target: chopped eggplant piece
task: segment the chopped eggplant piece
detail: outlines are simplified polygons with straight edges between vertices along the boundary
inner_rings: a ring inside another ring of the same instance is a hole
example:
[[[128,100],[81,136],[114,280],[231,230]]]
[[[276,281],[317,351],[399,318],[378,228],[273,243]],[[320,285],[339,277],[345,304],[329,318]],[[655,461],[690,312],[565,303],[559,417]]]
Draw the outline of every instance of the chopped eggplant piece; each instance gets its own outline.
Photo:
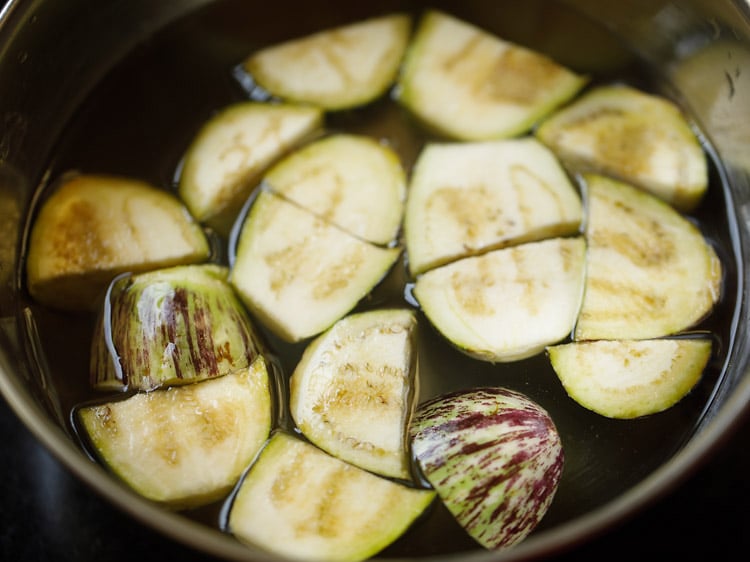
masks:
[[[630,185],[598,175],[585,175],[588,197],[588,213],[585,235],[588,245],[586,283],[581,310],[574,333],[575,340],[620,339],[650,339],[677,333],[693,326],[709,314],[721,294],[722,266],[713,248],[695,225],[657,197]]]
[[[178,193],[197,220],[210,226],[223,235],[227,235],[247,198],[259,182],[262,175],[268,167],[322,125],[323,115],[319,109],[288,104],[274,104],[250,102],[239,102],[222,109],[204,124],[192,142],[186,153],[179,179]]]
[[[136,394],[123,400],[82,407],[76,412],[85,436],[93,447],[96,454],[114,473],[141,495],[175,509],[192,508],[215,501],[228,494],[269,437],[271,427],[273,405],[268,372],[264,358],[260,356],[252,365],[221,377],[193,384]]]
[[[416,317],[414,311],[406,309],[382,309],[346,316],[307,347],[290,380],[290,409],[297,426],[306,438],[330,454],[364,469],[389,477],[407,479],[411,477],[406,431],[413,409],[417,381],[416,348]]]
[[[513,244],[575,234],[580,230],[583,210],[579,194],[552,152],[533,138],[467,143],[428,144],[419,156],[410,182],[404,228],[410,272],[415,275],[457,259]]]
[[[287,100],[316,105],[328,110],[342,110],[366,104],[383,95],[395,80],[411,32],[411,18],[399,13],[370,19],[319,32],[276,45],[271,45],[252,54],[244,61],[244,68],[258,85],[271,94]]]
[[[242,482],[231,506],[228,521],[228,529],[240,540],[281,556],[297,559],[354,562],[367,559],[383,549],[403,534],[433,501],[435,494],[432,490],[417,489],[377,476],[331,456],[307,442],[283,433],[275,433]]]
[[[28,290],[39,303],[62,309],[91,311],[95,309],[109,284],[116,275],[127,271],[137,272],[177,265],[203,262],[210,256],[210,247],[204,232],[178,199],[166,191],[138,180],[120,177],[79,174],[66,176],[42,206],[32,228],[26,263]]]
[[[406,194],[405,172],[395,151],[367,136],[344,134],[334,134],[307,145],[282,160],[265,175],[264,181],[271,190],[348,232],[374,244],[387,245],[395,239],[400,228]]]
[[[558,154],[568,167],[577,171],[601,173],[642,188],[654,194],[683,212],[690,212],[698,206],[708,186],[707,158],[695,133],[678,107],[668,99],[651,94],[647,94],[629,86],[617,85],[598,87],[553,115],[539,126],[536,135]]]
[[[162,269],[116,280],[110,290],[101,313],[95,335],[92,341],[91,366],[92,385],[98,389],[117,389],[150,390],[162,386],[184,384],[220,376],[250,365],[257,356],[265,352],[264,344],[227,279],[228,269],[217,265],[205,264]]]
[[[539,53],[502,39],[480,28],[437,10],[429,10],[423,17],[407,51],[399,79],[398,100],[429,128],[442,135],[460,140],[485,140],[512,137],[529,131],[539,120],[570,99],[582,88],[587,80]]]
[[[580,405],[606,417],[624,419],[636,418],[660,412],[669,408],[686,396],[699,381],[711,356],[711,339],[686,338],[643,340],[624,340],[576,342],[550,347],[548,352],[553,367],[568,394]]]
[[[254,202],[239,236],[236,259],[230,275],[230,281],[252,313],[262,320],[269,329],[285,341],[296,342],[323,332],[350,311],[380,282],[401,254],[401,248],[385,248],[371,244],[353,236],[307,211],[268,191],[262,191]]]
[[[491,362],[507,362],[522,359],[543,351],[545,347],[569,336],[575,324],[583,291],[585,264],[585,244],[582,237],[545,240],[494,251],[480,256],[465,258],[422,274],[416,281],[413,292],[428,319],[452,344],[469,355]]]
[[[549,414],[539,405],[523,394],[503,388],[488,387],[461,391],[432,398],[418,407],[410,430],[415,457],[426,478],[434,487],[439,497],[467,533],[488,550],[509,547],[521,541],[533,531],[549,509],[558,487],[564,465],[564,453],[560,436]]]

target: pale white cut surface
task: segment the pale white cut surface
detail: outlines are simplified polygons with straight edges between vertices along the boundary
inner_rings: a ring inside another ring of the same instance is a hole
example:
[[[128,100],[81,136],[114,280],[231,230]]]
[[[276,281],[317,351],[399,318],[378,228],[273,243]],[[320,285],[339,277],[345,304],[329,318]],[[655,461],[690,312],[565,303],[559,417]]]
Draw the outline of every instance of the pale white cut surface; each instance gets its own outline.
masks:
[[[297,426],[308,439],[332,455],[367,470],[386,476],[404,479],[410,479],[409,459],[406,444],[406,426],[411,416],[416,382],[416,315],[411,309],[382,309],[351,315],[342,319],[307,347],[290,380],[290,410]]]
[[[399,79],[398,100],[429,127],[444,135],[461,140],[482,140],[515,136],[529,130],[538,120],[575,95],[584,84],[586,80],[537,52],[506,41],[462,20],[436,10],[429,10],[423,17],[407,52]]]
[[[251,366],[221,377],[188,385],[138,394],[124,400],[83,408],[79,412],[80,420],[91,442],[105,464],[137,492],[150,499],[177,508],[194,507],[215,501],[229,492],[268,438],[271,426],[272,405],[268,375],[264,359],[260,356]]]
[[[224,108],[207,121],[196,135],[186,153],[180,176],[178,193],[197,220],[209,224],[224,234],[228,232],[233,221],[249,194],[259,181],[265,169],[323,123],[322,112],[317,108],[287,104],[278,104],[247,102],[238,102]]]
[[[314,446],[283,433],[275,433],[240,486],[229,515],[229,530],[240,540],[265,549],[277,555],[301,560],[356,561],[367,559],[386,547],[403,533],[434,499],[434,491],[414,489],[377,476],[330,456]]]
[[[80,174],[63,178],[60,185],[44,203],[32,227],[27,258],[27,283],[31,295],[41,303],[63,309],[92,310],[109,283],[117,274],[127,271],[135,272],[182,264],[198,263],[208,259],[210,249],[204,231],[175,196],[150,184],[131,178]]]
[[[581,228],[582,204],[577,191],[551,151],[533,138],[463,143],[428,144],[419,156],[410,182],[404,227],[410,272],[414,275],[461,257],[511,244],[576,233]]]
[[[316,335],[328,328],[352,309],[386,274],[401,253],[400,248],[384,248],[370,244],[353,236],[270,192],[262,191],[255,202],[239,236],[236,260],[230,274],[230,281],[248,308],[282,339],[292,342]]]
[[[694,325],[708,315],[720,296],[722,276],[721,264],[714,250],[696,226],[655,196],[624,183],[596,175],[587,175],[588,213],[585,235],[588,243],[586,286],[580,314],[574,334],[576,340],[611,339],[641,339],[654,338],[677,333]]]
[[[684,212],[692,211],[701,200],[708,186],[707,159],[699,140],[679,108],[668,99],[643,92],[628,86],[616,85],[596,88],[553,115],[537,129],[537,136],[550,147],[571,167],[578,170],[598,172],[644,188]]]
[[[494,251],[477,257],[466,258],[424,273],[415,283],[414,294],[429,320],[448,340],[468,354],[493,362],[515,361],[535,354],[552,344],[571,334],[579,309],[584,278],[585,243],[582,237],[552,239]]]
[[[367,136],[347,134],[335,134],[307,145],[282,160],[265,175],[264,180],[270,189],[356,236],[373,243],[386,245],[394,240],[400,228],[406,194],[406,177],[398,157],[392,149]]]
[[[628,419],[658,413],[671,407],[687,395],[700,379],[711,354],[711,341],[707,339],[682,339],[625,340],[577,342],[550,347],[548,351],[552,365],[568,394],[579,404],[606,417]]]
[[[317,105],[328,110],[340,110],[368,103],[383,94],[394,82],[410,35],[411,19],[406,15],[397,13],[352,23],[337,28],[327,29],[310,35],[267,47],[252,54],[244,61],[244,68],[260,86],[272,94],[285,99]]]

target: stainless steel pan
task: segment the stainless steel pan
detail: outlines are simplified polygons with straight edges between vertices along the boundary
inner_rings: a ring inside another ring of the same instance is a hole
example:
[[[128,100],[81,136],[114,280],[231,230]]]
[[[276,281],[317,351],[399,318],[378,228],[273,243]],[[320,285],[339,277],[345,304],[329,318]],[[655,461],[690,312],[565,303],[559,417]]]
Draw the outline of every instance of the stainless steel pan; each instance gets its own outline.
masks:
[[[713,180],[719,187],[702,212],[714,235],[720,238],[729,267],[722,310],[723,345],[714,376],[697,397],[689,425],[673,420],[682,437],[643,459],[645,471],[636,466],[614,467],[603,460],[594,460],[586,485],[594,498],[576,507],[563,496],[560,507],[547,523],[522,544],[508,552],[462,554],[461,560],[520,560],[560,551],[579,543],[632,515],[691,475],[725,440],[748,409],[750,397],[750,328],[747,324],[750,283],[744,269],[750,250],[750,7],[743,0],[613,1],[567,0],[563,6],[589,18],[620,40],[625,49],[613,48],[583,59],[600,70],[621,69],[624,58],[634,57],[655,85],[683,105],[693,116],[716,158]],[[79,0],[61,2],[8,0],[0,14],[0,390],[12,409],[38,440],[75,475],[119,508],[165,535],[196,549],[227,559],[274,559],[267,554],[251,551],[207,525],[144,502],[84,455],[71,433],[60,386],[44,372],[44,355],[34,345],[45,345],[30,338],[21,262],[28,214],[33,207],[38,187],[49,181],[48,171],[53,169],[59,140],[105,75],[133,51],[143,47],[158,30],[199,9],[214,9],[210,0],[166,0],[156,3],[142,0],[98,2]],[[504,2],[434,3],[448,5],[461,4],[520,41],[536,42],[559,56],[580,56],[574,47],[592,37],[579,38],[558,9],[547,10],[549,2],[532,2],[545,16],[528,27],[502,24],[515,9]],[[247,0],[240,12],[259,15],[231,28],[235,34],[283,34],[283,10]],[[306,15],[325,21],[326,10],[339,11],[335,2],[307,2]],[[613,443],[600,449],[637,448],[639,443]],[[408,8],[423,6],[421,2],[386,2]],[[624,483],[614,492],[606,492],[614,479]],[[582,443],[572,454],[590,454]],[[367,12],[368,4],[351,10]]]

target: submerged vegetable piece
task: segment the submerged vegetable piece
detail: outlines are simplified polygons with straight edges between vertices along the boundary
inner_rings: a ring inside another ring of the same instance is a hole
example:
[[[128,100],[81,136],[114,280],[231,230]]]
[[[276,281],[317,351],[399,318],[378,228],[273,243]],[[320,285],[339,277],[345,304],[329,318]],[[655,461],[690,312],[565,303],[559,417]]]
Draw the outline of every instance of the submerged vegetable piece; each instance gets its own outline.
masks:
[[[228,522],[229,530],[240,540],[265,549],[277,555],[301,560],[358,561],[371,557],[402,535],[433,501],[434,491],[413,488],[379,477],[333,457],[310,444],[283,433],[275,433],[242,483],[231,506]]]
[[[228,281],[228,268],[207,264],[175,267],[148,272],[118,280],[110,290],[92,342],[91,365],[91,381],[94,388],[122,388],[149,390],[161,386],[188,383],[219,376],[250,365],[257,356],[264,352],[264,345]]]
[[[307,145],[285,158],[265,175],[264,180],[270,189],[352,234],[373,243],[386,245],[394,240],[400,228],[406,191],[405,174],[397,155],[393,150],[369,137],[349,134],[334,134]]]
[[[236,258],[229,280],[252,313],[262,320],[271,331],[284,340],[292,342],[319,334],[345,315],[378,284],[402,253],[399,247],[385,248],[368,243],[351,235],[311,213],[267,191],[262,191],[255,201],[239,235]]]
[[[367,470],[386,476],[404,479],[410,479],[410,465],[407,447],[406,427],[411,417],[416,383],[416,317],[414,311],[405,309],[383,309],[351,315],[339,321],[307,347],[290,380],[290,410],[298,428],[309,440],[336,457]]]
[[[269,436],[272,416],[272,398],[265,360],[260,356],[252,365],[221,377],[193,384],[134,395],[124,400],[78,409],[78,418],[96,453],[111,470],[141,495],[174,508],[193,508],[219,499],[229,492]]]
[[[697,207],[708,187],[707,159],[698,139],[679,108],[668,99],[642,92],[629,86],[615,85],[596,88],[553,115],[538,127],[536,134],[542,141],[553,149],[567,165],[576,170],[601,173],[648,190],[681,211],[688,212]]]
[[[247,102],[239,102],[223,108],[204,124],[187,150],[180,175],[178,193],[197,220],[211,226],[225,236],[229,231],[242,206],[268,166],[287,152],[304,138],[322,125],[323,115],[319,109],[296,105]]]
[[[466,258],[424,273],[416,281],[413,292],[428,319],[449,341],[466,353],[486,361],[499,362],[515,361],[535,354],[569,335],[575,323],[583,291],[585,260],[585,244],[582,237],[552,239],[494,251],[477,257]]]
[[[585,177],[588,196],[588,215],[585,234],[588,244],[586,285],[580,314],[574,333],[575,340],[614,339],[640,339],[655,338],[677,333],[694,325],[710,313],[721,293],[722,266],[714,250],[697,227],[657,197],[622,182],[591,174]]]
[[[553,367],[568,394],[579,404],[606,417],[628,419],[657,413],[670,408],[690,392],[700,379],[711,354],[711,341],[707,339],[683,339],[629,340],[577,342],[550,347],[548,352]]]
[[[428,144],[419,156],[410,182],[404,227],[410,272],[415,275],[458,258],[509,245],[556,236],[575,234],[579,230],[582,217],[582,208],[580,196],[553,154],[537,140],[527,138],[520,140],[491,141],[468,143]]]
[[[545,515],[556,493],[563,469],[564,454],[560,437],[550,416],[543,408],[522,394],[502,388],[477,388],[436,397],[420,405],[417,409],[410,430],[414,455],[427,480],[433,485],[439,497],[458,522],[479,544],[489,549],[498,549],[516,544],[527,536]]]
[[[394,82],[408,41],[411,28],[411,19],[405,14],[391,14],[321,31],[311,35],[264,48],[249,56],[244,63],[244,68],[261,87],[276,96],[289,100],[317,105],[328,110],[340,110],[365,104],[381,96]]]
[[[430,9],[423,17],[406,55],[399,80],[398,100],[430,128],[443,135],[462,140],[482,140],[515,136],[528,131],[537,121],[574,96],[585,83],[585,79],[539,53],[503,40],[484,30],[440,11]]]
[[[110,282],[117,274],[127,271],[137,272],[180,264],[198,263],[206,260],[210,253],[210,247],[203,231],[176,197],[149,184],[130,178],[82,174],[65,176],[41,208],[32,228],[26,263],[28,291],[38,302],[56,308],[74,310],[94,310]]]

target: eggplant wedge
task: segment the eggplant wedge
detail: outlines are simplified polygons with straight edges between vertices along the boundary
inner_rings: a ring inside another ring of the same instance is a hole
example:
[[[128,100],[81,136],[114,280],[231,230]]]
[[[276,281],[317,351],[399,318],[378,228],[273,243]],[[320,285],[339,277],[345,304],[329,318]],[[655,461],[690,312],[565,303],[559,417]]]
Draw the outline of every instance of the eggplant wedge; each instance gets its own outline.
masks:
[[[694,326],[709,314],[720,297],[722,281],[722,265],[713,248],[695,225],[662,200],[631,185],[599,175],[587,174],[585,179],[588,196],[588,213],[585,234],[588,244],[585,292],[574,334],[575,340],[620,339],[649,339],[675,334]]]
[[[91,445],[97,457],[128,485],[145,497],[174,509],[194,508],[220,499],[229,493],[268,438],[272,424],[273,406],[271,387],[265,359],[260,356],[252,365],[221,377],[192,384],[136,394],[126,399],[82,407],[76,411],[83,435]]]
[[[411,440],[415,458],[427,480],[433,485],[441,501],[470,536],[485,548],[496,550],[510,547],[521,541],[533,531],[546,514],[554,498],[561,478],[565,458],[561,438],[549,413],[537,403],[521,393],[500,387],[483,387],[438,396],[419,405],[410,429]]]
[[[385,476],[409,480],[411,476],[406,430],[413,411],[417,382],[416,339],[417,320],[413,309],[380,309],[346,316],[311,343],[305,350],[290,379],[290,409],[297,426],[306,438],[330,454],[362,468]]]
[[[708,187],[707,157],[695,132],[678,106],[667,98],[646,93],[626,85],[614,85],[595,88],[551,116],[538,127],[535,135],[553,150],[571,170],[603,174],[640,187],[656,195],[682,212],[690,212],[698,206]]]
[[[658,413],[671,407],[684,398],[700,380],[712,353],[711,339],[685,337],[648,340],[605,340],[569,343],[550,347],[548,353],[553,367],[569,396],[580,405],[605,417],[624,419],[630,419]]]
[[[376,554],[402,535],[427,508],[435,497],[434,491],[414,488],[377,476],[331,456],[305,441],[284,433],[276,432],[242,482],[232,502],[228,518],[228,530],[240,540],[280,556],[301,560],[318,560],[352,562],[364,560]]]
[[[415,275],[457,259],[519,243],[575,234],[580,230],[583,213],[580,195],[553,153],[533,138],[465,143],[434,143],[426,145],[417,160],[411,180],[404,222],[405,241],[410,273]]]
[[[177,197],[148,183],[131,178],[84,174],[76,174],[63,177],[51,196],[44,202],[32,227],[26,263],[27,285],[30,293],[38,302],[60,309],[94,311],[112,279],[122,272],[137,272],[183,264],[199,263],[207,260],[211,250],[204,231]]]
[[[406,194],[406,181],[405,174],[398,156],[392,149],[368,136],[348,134],[333,134],[311,143],[294,152],[270,169],[264,177],[264,183],[268,189],[355,236],[375,244],[388,245],[396,238],[401,225]]]
[[[169,268],[116,279],[110,289],[99,317],[91,348],[91,384],[97,390],[151,390],[163,386],[185,384],[219,376],[250,365],[258,355],[266,353],[265,345],[228,281],[228,269],[213,263]]]
[[[484,140],[512,137],[528,132],[538,121],[575,96],[587,80],[540,53],[502,39],[480,28],[437,10],[429,10],[423,16],[407,51],[398,82],[397,99],[431,130],[446,137],[458,140]]]
[[[343,110],[366,104],[383,95],[394,82],[410,35],[412,21],[407,15],[395,13],[322,31],[275,45],[271,45],[251,54],[243,63],[243,68],[259,86],[274,96],[290,101],[318,106],[326,110]]]
[[[319,109],[304,106],[250,102],[239,102],[224,108],[209,119],[199,130],[185,154],[179,178],[178,194],[198,221],[212,227],[222,235],[227,235],[246,200],[269,166],[322,126],[323,116]]]
[[[524,244],[457,261],[422,274],[415,282],[413,293],[428,319],[445,338],[465,353],[489,362],[506,362],[519,360],[541,352],[545,347],[568,337],[574,326],[579,310],[584,283],[585,261],[585,242],[581,236],[573,238],[558,238]]]
[[[254,202],[239,234],[235,261],[230,274],[230,281],[253,315],[258,318],[277,336],[288,342],[296,342],[323,332],[353,309],[383,278],[401,254],[401,248],[376,246],[351,235],[308,211],[264,189]]]

